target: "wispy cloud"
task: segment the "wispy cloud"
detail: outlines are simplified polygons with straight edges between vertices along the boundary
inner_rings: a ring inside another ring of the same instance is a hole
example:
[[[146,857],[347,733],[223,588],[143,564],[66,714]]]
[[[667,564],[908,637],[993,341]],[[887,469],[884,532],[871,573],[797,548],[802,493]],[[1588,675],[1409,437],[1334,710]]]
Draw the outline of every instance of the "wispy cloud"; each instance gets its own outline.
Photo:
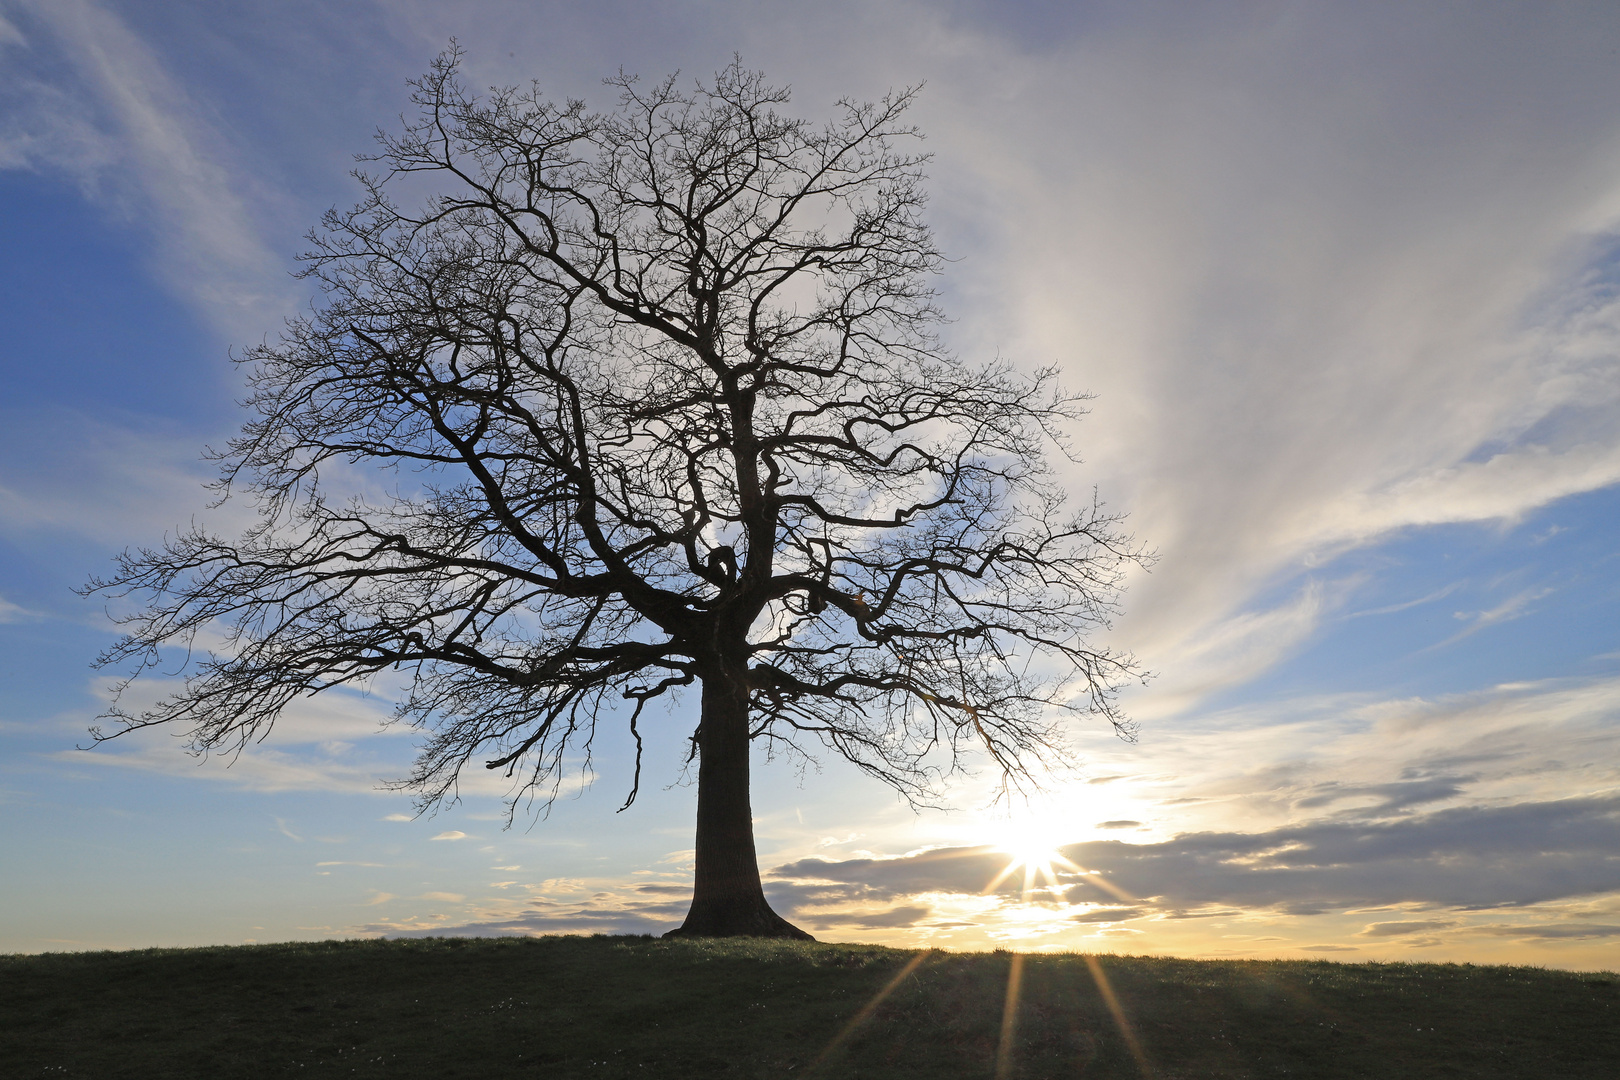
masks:
[[[953,272],[979,303],[959,331],[969,350],[1062,361],[1074,382],[1100,395],[1079,436],[1089,459],[1075,483],[1095,482],[1162,557],[1152,573],[1133,582],[1119,636],[1165,678],[1144,710],[1181,709],[1287,655],[1288,632],[1313,632],[1297,596],[1272,611],[1256,601],[1346,552],[1418,526],[1516,520],[1551,501],[1620,482],[1620,430],[1596,403],[1614,400],[1620,377],[1612,363],[1620,306],[1604,278],[1620,203],[1612,162],[1620,145],[1620,120],[1570,103],[1564,65],[1594,59],[1587,29],[1528,24],[1506,12],[1401,17],[1401,49],[1386,48],[1388,8],[1357,9],[1318,7],[1279,23],[1252,7],[1203,24],[1197,35],[1161,34],[1149,14],[1030,53],[993,40],[969,54],[982,75],[936,80],[934,109],[955,114],[934,136],[949,184],[941,204],[964,234],[994,206],[1000,239]],[[1259,635],[1226,682],[1205,675],[1209,643],[1250,627]],[[1376,52],[1379,88],[1369,91],[1365,73]],[[1605,72],[1603,86],[1620,92],[1620,74]]]
[[[66,410],[49,410],[46,415],[7,416],[9,429],[0,450],[0,535],[20,543],[44,545],[64,537],[88,540],[115,549],[130,543],[155,543],[178,526],[195,519],[210,499],[204,485],[214,478],[214,468],[202,460],[203,442],[197,433],[183,433],[125,419],[124,425]],[[236,531],[255,519],[250,507],[238,500],[209,513],[209,525],[222,531]],[[56,451],[41,458],[36,447],[48,444]]]
[[[1313,579],[1298,589],[1289,600],[1268,609],[1236,612],[1214,622],[1190,623],[1184,632],[1160,643],[1157,658],[1164,663],[1149,691],[1133,696],[1132,714],[1145,720],[1182,710],[1216,690],[1242,683],[1266,671],[1301,645],[1316,629],[1326,612],[1343,601],[1346,583],[1329,584]]]
[[[31,612],[24,608],[7,600],[0,596],[0,623],[13,623],[36,617],[35,613]]]
[[[11,23],[6,61],[13,81],[10,133],[1,144],[0,165],[67,168],[91,189],[125,202],[131,215],[159,223],[153,234],[163,253],[162,272],[234,340],[258,335],[291,308],[284,267],[265,244],[247,202],[256,189],[251,177],[232,167],[225,143],[187,92],[171,78],[155,52],[116,14],[92,0],[53,0],[21,6],[32,29],[27,38]],[[51,82],[31,68],[49,64],[47,46],[77,75],[74,83]]]
[[[1513,938],[1525,941],[1544,941],[1552,939],[1565,939],[1620,938],[1620,924],[1563,923],[1559,924],[1491,924],[1469,928],[1471,932],[1493,936]]]
[[[48,756],[60,764],[85,768],[124,768],[181,779],[209,781],[264,792],[299,791],[339,791],[384,794],[383,781],[398,771],[318,754],[303,755],[257,746],[238,755],[223,754],[208,758],[195,758],[183,752],[170,738],[161,744],[149,742],[136,748],[109,749],[105,744],[94,749],[57,752]]]
[[[1384,937],[1414,934],[1426,934],[1449,929],[1459,925],[1455,920],[1414,920],[1371,923],[1359,932],[1359,936]]]
[[[94,188],[98,176],[116,161],[118,154],[114,139],[102,130],[83,98],[29,69],[36,60],[35,47],[14,23],[0,15],[0,71],[6,75],[4,120],[0,122],[0,169],[59,169],[74,177],[84,189]]]
[[[1431,647],[1436,649],[1453,644],[1486,628],[1522,617],[1530,612],[1532,604],[1550,595],[1555,591],[1551,588],[1533,588],[1521,591],[1491,609],[1477,612],[1456,612],[1454,617],[1467,623],[1464,629]]]
[[[1453,582],[1416,599],[1371,609],[1353,612],[1343,616],[1347,619],[1376,616],[1397,613],[1434,602],[1449,596],[1462,586],[1464,582]]]

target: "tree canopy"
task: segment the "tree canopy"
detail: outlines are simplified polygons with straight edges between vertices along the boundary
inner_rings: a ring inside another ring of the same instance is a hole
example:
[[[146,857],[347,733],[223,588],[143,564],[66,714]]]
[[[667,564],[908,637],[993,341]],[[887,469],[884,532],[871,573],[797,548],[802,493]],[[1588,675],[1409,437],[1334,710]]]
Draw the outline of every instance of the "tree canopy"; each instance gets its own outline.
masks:
[[[782,114],[789,94],[735,63],[708,82],[609,80],[621,96],[612,112],[548,100],[537,87],[469,93],[450,51],[414,87],[419,114],[367,159],[362,203],[325,217],[304,267],[323,300],[275,341],[244,352],[253,418],[222,454],[221,495],[253,499],[260,523],[234,540],[192,527],[155,549],[130,551],[93,589],[142,599],[102,663],[149,671],[164,648],[223,632],[175,692],[145,712],[116,711],[113,735],[156,724],[181,726],[197,749],[224,749],[262,736],[297,697],[399,677],[398,719],[423,731],[422,753],[404,783],[428,805],[451,795],[473,761],[513,779],[512,799],[555,796],[571,757],[605,721],[626,724],[638,748],[626,806],[639,788],[645,705],[689,688],[702,699],[691,745],[699,766],[697,894],[685,930],[695,933],[795,933],[761,897],[748,808],[749,743],[830,750],[916,802],[976,751],[1012,783],[1062,756],[1065,715],[1092,714],[1124,730],[1114,693],[1134,663],[1094,641],[1113,611],[1122,572],[1139,554],[1093,497],[1072,510],[1048,460],[1084,401],[1059,388],[1056,371],[964,363],[940,346],[933,282],[942,259],[925,224],[919,133],[905,121],[909,90],[872,103],[843,102],[823,126]],[[345,488],[380,469],[387,481],[358,496]]]

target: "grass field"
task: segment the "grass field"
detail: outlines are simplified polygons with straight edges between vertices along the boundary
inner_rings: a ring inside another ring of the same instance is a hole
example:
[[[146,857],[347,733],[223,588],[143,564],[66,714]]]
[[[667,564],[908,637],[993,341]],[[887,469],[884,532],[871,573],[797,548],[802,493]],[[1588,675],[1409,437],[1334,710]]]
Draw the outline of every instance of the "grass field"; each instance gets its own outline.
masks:
[[[341,942],[0,957],[0,1075],[7,1077],[518,1077],[1135,1078],[1341,1077],[1606,1078],[1620,1077],[1620,986],[1612,974],[1434,964],[1342,964],[1323,961],[1204,961],[1112,956],[914,953],[876,947],[790,942],[562,937]]]

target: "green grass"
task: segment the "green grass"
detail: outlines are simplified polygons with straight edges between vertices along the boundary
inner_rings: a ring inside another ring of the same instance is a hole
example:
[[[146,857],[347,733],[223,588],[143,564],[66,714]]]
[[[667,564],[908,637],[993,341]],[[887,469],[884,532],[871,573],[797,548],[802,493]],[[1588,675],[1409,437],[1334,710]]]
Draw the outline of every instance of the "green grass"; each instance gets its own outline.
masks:
[[[1323,961],[1189,961],[1158,957],[1024,956],[1015,1029],[1003,1046],[1004,1007],[1013,955],[933,953],[906,971],[917,954],[878,947],[740,940],[565,938],[338,942],[0,957],[0,1075],[7,1077],[550,1077],[1107,1078],[1372,1077],[1570,1078],[1620,1076],[1620,989],[1614,976],[1539,969],[1426,964],[1342,964]],[[1092,971],[1100,970],[1132,1035],[1124,1034]]]

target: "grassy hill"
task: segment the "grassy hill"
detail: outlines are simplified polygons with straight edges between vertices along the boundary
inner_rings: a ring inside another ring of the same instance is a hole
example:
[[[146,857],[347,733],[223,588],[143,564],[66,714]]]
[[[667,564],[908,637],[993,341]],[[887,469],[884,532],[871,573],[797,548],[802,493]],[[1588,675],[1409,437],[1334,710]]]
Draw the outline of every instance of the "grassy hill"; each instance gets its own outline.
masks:
[[[1108,1078],[1371,1077],[1570,1078],[1620,1076],[1620,989],[1614,976],[1524,968],[1310,961],[1193,961],[1146,957],[917,953],[875,947],[743,940],[693,941],[600,937],[340,942],[0,957],[0,1074],[9,1077],[547,1077]],[[1017,975],[1016,1009],[1005,1008],[1012,975]]]

